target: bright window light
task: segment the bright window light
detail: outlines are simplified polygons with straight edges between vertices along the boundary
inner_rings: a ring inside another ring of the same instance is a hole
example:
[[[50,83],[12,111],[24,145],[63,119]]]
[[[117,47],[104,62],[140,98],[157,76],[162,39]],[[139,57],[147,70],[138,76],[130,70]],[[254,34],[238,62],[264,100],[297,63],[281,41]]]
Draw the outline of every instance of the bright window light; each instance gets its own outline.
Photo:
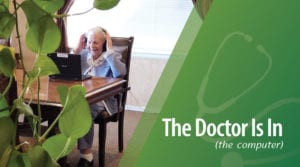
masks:
[[[72,47],[76,46],[80,35],[87,31],[87,30],[96,26],[100,26],[108,30],[111,36],[134,36],[135,40],[133,50],[134,52],[147,53],[154,53],[170,55],[193,7],[192,0],[120,0],[120,3],[112,9],[104,11],[101,11],[94,9],[88,13],[83,15],[72,16],[67,18],[68,23],[67,24],[69,44]],[[69,14],[72,14],[82,12],[92,8],[93,0],[76,0],[70,10]]]

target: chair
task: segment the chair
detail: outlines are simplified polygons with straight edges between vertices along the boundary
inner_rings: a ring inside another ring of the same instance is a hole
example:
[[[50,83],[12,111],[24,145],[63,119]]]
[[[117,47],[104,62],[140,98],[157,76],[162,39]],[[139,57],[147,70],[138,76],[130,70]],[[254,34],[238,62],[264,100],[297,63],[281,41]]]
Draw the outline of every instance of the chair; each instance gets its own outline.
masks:
[[[118,142],[119,152],[123,152],[123,134],[124,120],[125,106],[127,94],[127,92],[130,88],[128,86],[129,75],[131,56],[131,52],[134,39],[133,37],[127,37],[129,38],[121,37],[112,37],[113,49],[118,52],[122,55],[122,61],[126,64],[127,74],[122,78],[127,81],[124,87],[124,92],[119,96],[115,96],[118,100],[119,106],[119,112],[115,114],[110,116],[105,115],[107,116],[99,115],[94,121],[94,123],[99,124],[99,142],[98,146],[99,158],[99,166],[104,166],[105,164],[105,151],[106,135],[107,123],[112,122],[118,122]]]

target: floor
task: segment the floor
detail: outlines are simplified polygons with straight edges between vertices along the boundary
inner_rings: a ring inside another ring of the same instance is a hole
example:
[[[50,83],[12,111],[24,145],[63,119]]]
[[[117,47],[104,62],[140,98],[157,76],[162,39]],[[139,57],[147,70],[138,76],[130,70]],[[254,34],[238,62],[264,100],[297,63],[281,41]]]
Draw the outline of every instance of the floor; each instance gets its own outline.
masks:
[[[118,148],[118,133],[117,129],[118,123],[111,122],[113,123],[108,123],[107,130],[106,148],[105,167],[117,167],[120,160],[123,154],[124,153],[119,153]],[[127,147],[127,145],[141,117],[142,113],[143,112],[128,111],[127,110],[125,114],[124,125],[124,151]],[[95,138],[94,143],[92,148],[94,157],[94,167],[98,167],[98,151],[97,153],[98,147],[98,125],[95,125]],[[68,166],[71,167],[76,167],[76,165],[79,159],[79,153],[78,151],[75,147],[72,152],[68,155],[67,160]],[[23,138],[23,140],[26,139],[26,140],[29,138]]]

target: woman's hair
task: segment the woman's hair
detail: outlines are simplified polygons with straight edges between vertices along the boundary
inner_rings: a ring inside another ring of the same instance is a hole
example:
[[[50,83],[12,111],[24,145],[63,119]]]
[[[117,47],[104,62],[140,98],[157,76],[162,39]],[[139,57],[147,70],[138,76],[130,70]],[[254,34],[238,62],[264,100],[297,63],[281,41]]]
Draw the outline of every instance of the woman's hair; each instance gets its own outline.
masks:
[[[92,34],[101,34],[104,39],[106,39],[105,34],[106,34],[106,30],[103,28],[99,26],[95,27],[89,30],[87,34],[88,36]]]

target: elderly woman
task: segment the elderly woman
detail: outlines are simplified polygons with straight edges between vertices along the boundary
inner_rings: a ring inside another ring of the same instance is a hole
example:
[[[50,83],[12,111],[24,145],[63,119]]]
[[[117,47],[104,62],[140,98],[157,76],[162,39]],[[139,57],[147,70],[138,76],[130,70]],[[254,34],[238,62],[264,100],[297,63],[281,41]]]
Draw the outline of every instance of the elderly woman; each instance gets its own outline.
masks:
[[[87,32],[87,33],[80,36],[79,42],[77,46],[74,50],[74,53],[82,55],[82,65],[84,73],[94,76],[107,77],[121,77],[126,74],[126,69],[125,65],[121,60],[121,55],[117,52],[112,49],[112,41],[108,32],[104,29],[100,27],[95,27]],[[91,148],[92,146],[94,134],[94,125],[92,125],[90,131],[83,137],[78,140],[78,148],[80,151],[80,159],[77,167],[93,166],[93,156]],[[118,112],[118,108],[116,99],[112,97],[100,102],[90,105],[91,110],[91,114],[94,120],[100,113],[103,116],[111,115]]]

